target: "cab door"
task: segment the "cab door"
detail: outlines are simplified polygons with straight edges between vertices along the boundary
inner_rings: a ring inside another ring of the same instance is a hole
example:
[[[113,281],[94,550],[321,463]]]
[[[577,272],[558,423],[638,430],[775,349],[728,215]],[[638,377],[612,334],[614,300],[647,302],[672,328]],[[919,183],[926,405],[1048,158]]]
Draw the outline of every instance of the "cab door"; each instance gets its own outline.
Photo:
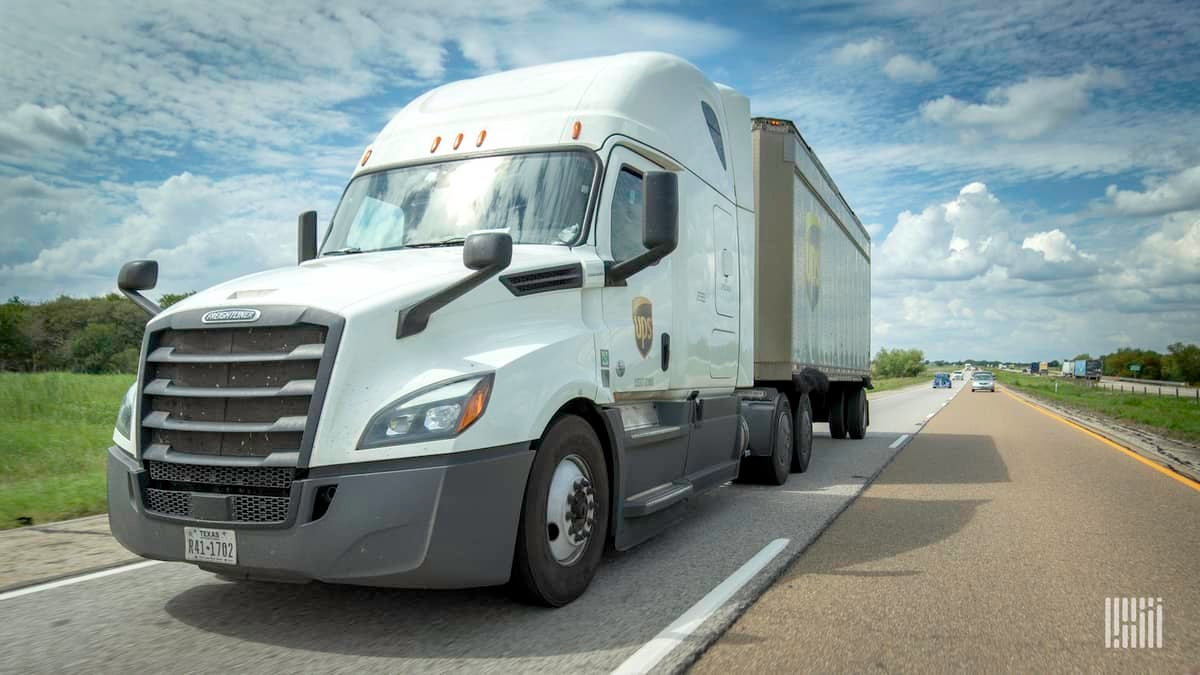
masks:
[[[609,339],[607,354],[601,352],[601,380],[615,395],[623,393],[665,391],[669,389],[670,343],[672,324],[672,255],[624,279],[623,285],[607,285],[602,292],[603,314]],[[617,145],[609,156],[598,215],[598,249],[602,257],[614,263],[630,259],[646,250],[642,244],[643,226],[643,176],[649,171],[660,170],[655,164],[626,148]]]

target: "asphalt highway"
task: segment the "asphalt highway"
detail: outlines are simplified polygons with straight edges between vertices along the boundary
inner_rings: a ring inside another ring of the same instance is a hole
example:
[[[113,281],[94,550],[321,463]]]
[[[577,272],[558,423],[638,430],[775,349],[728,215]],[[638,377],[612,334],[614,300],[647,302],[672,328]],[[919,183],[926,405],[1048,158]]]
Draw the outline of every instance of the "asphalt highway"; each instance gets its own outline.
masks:
[[[1200,549],[1200,486],[1132,456],[1002,391],[994,394],[964,392],[939,414],[695,666],[697,673],[760,672],[1197,672],[1200,667],[1200,585],[1196,584]],[[1106,631],[1128,625],[1138,639],[1147,622],[1106,621],[1106,598],[1152,598],[1162,606],[1162,647],[1117,648],[1106,645]]]
[[[689,515],[671,530],[629,552],[608,555],[588,593],[563,609],[550,610],[519,605],[502,589],[434,592],[372,589],[315,584],[228,583],[186,564],[158,563],[71,584],[30,589],[18,596],[0,597],[0,672],[86,671],[91,672],[278,672],[611,671],[617,668],[675,670],[693,662],[863,488],[957,391],[924,387],[884,393],[871,400],[871,427],[864,441],[830,440],[825,425],[818,425],[810,472],[795,475],[781,488],[729,485],[692,500]],[[698,603],[711,605],[683,630],[677,629],[681,617]],[[660,632],[672,625],[665,643]]]

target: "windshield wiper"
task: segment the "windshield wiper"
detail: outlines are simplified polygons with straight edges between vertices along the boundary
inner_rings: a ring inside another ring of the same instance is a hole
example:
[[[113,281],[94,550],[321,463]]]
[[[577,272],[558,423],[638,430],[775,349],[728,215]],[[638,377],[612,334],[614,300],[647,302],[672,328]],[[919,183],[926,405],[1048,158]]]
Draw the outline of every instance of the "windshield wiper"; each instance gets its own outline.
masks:
[[[361,253],[362,249],[358,247],[347,247],[324,252],[321,257],[330,256],[347,255]]]
[[[457,236],[436,241],[426,242],[422,242],[414,244],[406,244],[401,248],[425,248],[451,246],[461,245],[465,244],[466,238]]]

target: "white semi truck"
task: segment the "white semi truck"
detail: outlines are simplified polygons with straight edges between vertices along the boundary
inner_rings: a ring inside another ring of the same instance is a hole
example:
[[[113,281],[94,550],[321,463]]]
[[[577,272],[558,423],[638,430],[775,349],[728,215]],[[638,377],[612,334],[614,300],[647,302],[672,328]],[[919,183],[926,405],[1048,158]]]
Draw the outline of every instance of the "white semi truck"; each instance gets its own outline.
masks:
[[[834,438],[863,438],[869,419],[869,236],[791,122],[751,117],[748,99],[670,54],[638,53],[545,65],[448,84],[420,96],[398,112],[361,157],[318,249],[315,212],[300,215],[298,265],[233,279],[161,310],[141,293],[157,283],[157,263],[139,259],[122,267],[117,286],[149,313],[137,381],[121,407],[107,462],[111,531],[126,548],[148,558],[190,562],[230,579],[302,580],[435,589],[512,583],[536,603],[561,606],[586,590],[606,546],[627,550],[678,519],[687,499],[734,479],[780,485],[811,461],[813,421],[827,421]]]

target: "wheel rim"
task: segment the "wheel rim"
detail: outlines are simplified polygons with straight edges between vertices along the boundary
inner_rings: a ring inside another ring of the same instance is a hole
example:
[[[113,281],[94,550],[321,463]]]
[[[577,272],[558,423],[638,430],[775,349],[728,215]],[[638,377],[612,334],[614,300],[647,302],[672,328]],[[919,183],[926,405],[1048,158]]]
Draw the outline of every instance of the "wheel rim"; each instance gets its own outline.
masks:
[[[552,476],[547,503],[546,535],[549,548],[553,557],[560,565],[567,566],[577,562],[587,548],[595,525],[596,507],[590,469],[586,461],[578,455],[573,454],[561,459]]]
[[[778,417],[777,424],[776,438],[777,442],[775,454],[776,461],[780,466],[784,466],[788,463],[790,456],[793,442],[792,433],[792,426],[790,422],[789,416],[786,412]]]

